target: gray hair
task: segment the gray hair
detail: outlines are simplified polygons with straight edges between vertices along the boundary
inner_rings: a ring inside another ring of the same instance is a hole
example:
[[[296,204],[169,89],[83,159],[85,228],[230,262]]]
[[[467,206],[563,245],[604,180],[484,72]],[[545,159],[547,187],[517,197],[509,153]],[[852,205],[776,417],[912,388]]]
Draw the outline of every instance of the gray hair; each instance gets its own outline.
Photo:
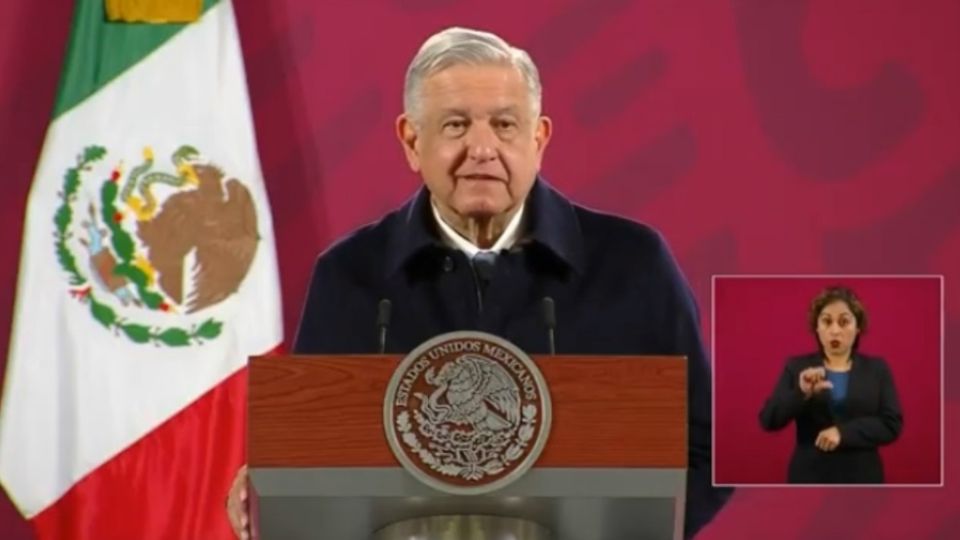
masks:
[[[538,70],[528,53],[521,49],[512,46],[495,34],[482,31],[458,27],[451,27],[437,33],[426,40],[412,61],[407,71],[404,90],[404,111],[410,118],[419,119],[423,81],[431,75],[457,65],[476,65],[499,64],[511,65],[519,69],[526,83],[531,107],[534,117],[538,117],[541,111],[542,91]]]

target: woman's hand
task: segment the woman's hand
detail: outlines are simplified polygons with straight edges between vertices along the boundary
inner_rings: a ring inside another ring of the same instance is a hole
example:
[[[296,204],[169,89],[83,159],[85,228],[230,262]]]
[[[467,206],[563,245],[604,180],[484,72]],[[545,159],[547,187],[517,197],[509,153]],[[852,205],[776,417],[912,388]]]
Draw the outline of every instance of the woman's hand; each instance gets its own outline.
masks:
[[[834,426],[821,431],[818,435],[815,441],[815,446],[820,450],[829,452],[834,450],[839,446],[841,437],[838,428]]]
[[[833,387],[832,383],[826,379],[826,371],[824,367],[811,367],[802,371],[799,376],[799,386],[805,398],[809,399],[812,395]]]

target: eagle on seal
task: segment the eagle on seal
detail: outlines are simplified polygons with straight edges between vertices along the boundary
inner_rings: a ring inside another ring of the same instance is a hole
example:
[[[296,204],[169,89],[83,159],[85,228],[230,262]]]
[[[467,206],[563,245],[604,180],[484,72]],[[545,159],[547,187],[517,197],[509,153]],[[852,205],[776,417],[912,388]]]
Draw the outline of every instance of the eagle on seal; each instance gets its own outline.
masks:
[[[437,387],[428,397],[418,394],[421,400],[421,410],[428,419],[436,424],[448,422],[458,425],[470,425],[474,430],[487,431],[500,431],[515,428],[519,423],[521,414],[519,389],[513,378],[502,365],[485,357],[473,354],[464,354],[442,366],[437,373],[432,367],[425,373],[425,382]]]

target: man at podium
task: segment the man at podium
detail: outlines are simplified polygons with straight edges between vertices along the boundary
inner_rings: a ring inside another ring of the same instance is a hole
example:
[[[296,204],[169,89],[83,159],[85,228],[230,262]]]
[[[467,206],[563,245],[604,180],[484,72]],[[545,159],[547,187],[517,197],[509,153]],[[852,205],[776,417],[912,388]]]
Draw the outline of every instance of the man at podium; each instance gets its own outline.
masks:
[[[537,69],[528,54],[490,33],[452,27],[430,37],[415,56],[405,77],[403,114],[396,120],[396,133],[411,170],[421,176],[425,185],[403,206],[342,239],[318,257],[293,348],[303,354],[406,353],[437,334],[458,330],[479,330],[503,337],[529,353],[683,355],[688,357],[689,463],[685,528],[688,539],[709,522],[730,496],[730,490],[711,488],[711,402],[709,369],[700,335],[695,301],[663,238],[652,227],[577,206],[552,187],[539,172],[552,132],[551,119],[541,114],[541,87]],[[239,494],[245,478],[242,472],[227,504],[239,535],[244,504]]]

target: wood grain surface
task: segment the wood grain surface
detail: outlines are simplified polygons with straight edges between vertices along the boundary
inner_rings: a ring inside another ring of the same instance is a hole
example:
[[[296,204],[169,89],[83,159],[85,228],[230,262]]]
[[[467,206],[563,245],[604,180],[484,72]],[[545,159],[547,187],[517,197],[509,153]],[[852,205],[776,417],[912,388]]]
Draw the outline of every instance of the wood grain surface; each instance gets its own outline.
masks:
[[[383,403],[387,384],[401,359],[395,356],[363,356],[310,356],[253,358],[250,365],[248,464],[255,467],[373,467],[398,465],[385,438],[383,424]],[[686,467],[686,368],[684,360],[676,357],[613,357],[557,356],[533,357],[548,383],[552,404],[553,419],[548,442],[536,465],[540,467]]]

